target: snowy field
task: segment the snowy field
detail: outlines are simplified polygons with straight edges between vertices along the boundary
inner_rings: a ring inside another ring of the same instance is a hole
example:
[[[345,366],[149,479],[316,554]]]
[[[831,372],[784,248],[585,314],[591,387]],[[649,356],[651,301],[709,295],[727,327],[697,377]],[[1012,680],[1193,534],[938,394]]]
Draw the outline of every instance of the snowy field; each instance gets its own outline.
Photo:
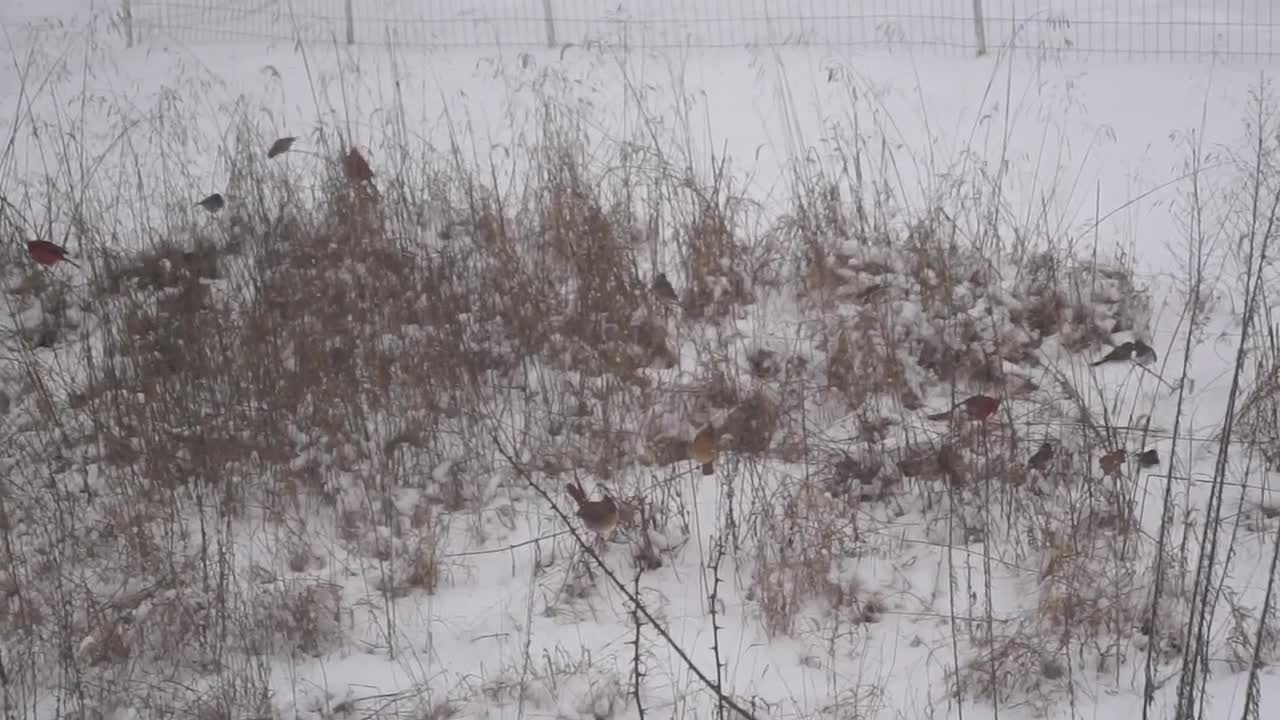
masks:
[[[504,29],[500,47],[420,49],[255,41],[293,23],[274,2],[220,43],[152,29],[126,50],[101,6],[9,0],[0,11],[11,59],[0,70],[6,148],[0,152],[0,278],[6,286],[0,381],[0,716],[19,718],[896,718],[1270,718],[1280,711],[1280,629],[1270,587],[1280,532],[1276,373],[1269,225],[1280,193],[1280,109],[1264,62],[1183,60],[1125,64],[1034,53],[973,57],[872,44],[898,31],[961,43],[967,28],[858,28],[788,16],[742,29],[858,46],[664,47],[771,42],[762,37],[701,38],[688,26],[643,25],[628,52],[589,44],[627,19],[696,17],[693,2],[613,3],[615,16],[565,23],[567,48],[544,49],[541,21]],[[1233,2],[1213,16],[1224,24],[1188,41],[1153,32],[1149,42],[1258,48],[1266,7]],[[621,498],[635,514],[609,542],[581,529],[565,481]],[[356,146],[375,171],[376,211],[328,170],[342,147]],[[682,454],[691,435],[704,425],[735,427],[710,477]],[[1000,396],[1002,409],[982,424],[925,419],[974,391]],[[33,268],[19,241],[40,236],[65,243],[84,267]],[[611,354],[616,327],[658,338],[657,360],[633,365]],[[423,26],[443,45],[492,21],[472,6]],[[1155,363],[1088,364],[1131,338],[1151,342]],[[1101,43],[1080,20],[1028,43],[1047,48]],[[677,288],[678,304],[651,302],[648,281],[661,270]],[[210,248],[218,267],[187,285],[172,280]],[[358,18],[392,18],[408,3],[363,2]],[[1058,448],[1050,470],[1027,469],[1027,459],[1044,440]],[[1153,0],[1142,11],[1187,20],[1203,11]],[[298,136],[296,151],[268,163],[261,152],[277,137]],[[193,204],[215,190],[229,195],[228,211],[210,217]],[[1133,455],[1105,474],[1099,459],[1118,447]],[[561,3],[566,20],[594,13],[586,3]],[[492,297],[455,297],[443,288],[484,287]],[[135,2],[140,27],[165,4]],[[1013,2],[989,3],[992,18],[1014,18]],[[216,460],[212,446],[243,448],[234,461]],[[746,3],[759,18],[779,3]]]

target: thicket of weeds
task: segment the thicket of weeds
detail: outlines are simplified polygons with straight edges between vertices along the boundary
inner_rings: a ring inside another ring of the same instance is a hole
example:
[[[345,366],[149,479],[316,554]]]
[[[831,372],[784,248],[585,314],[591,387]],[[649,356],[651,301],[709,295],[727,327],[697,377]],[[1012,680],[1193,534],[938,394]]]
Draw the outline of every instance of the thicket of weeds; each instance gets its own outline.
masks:
[[[0,624],[3,628],[3,715],[89,717],[119,709],[204,718],[272,715],[270,668],[277,657],[315,657],[342,647],[356,629],[397,654],[395,600],[465,585],[465,562],[449,552],[505,540],[539,499],[525,479],[555,492],[566,479],[593,478],[623,501],[637,569],[657,570],[679,551],[698,523],[680,488],[691,468],[685,446],[696,429],[713,423],[726,453],[718,477],[727,500],[716,547],[747,577],[745,594],[763,627],[775,635],[813,632],[803,618],[825,618],[824,630],[872,622],[894,609],[941,613],[952,620],[960,691],[995,696],[1066,687],[1073,667],[1119,661],[1146,626],[1152,543],[1138,532],[1135,467],[1104,477],[1096,457],[1125,441],[1114,428],[1151,409],[1115,406],[1099,417],[1071,365],[1122,333],[1146,334],[1150,308],[1144,288],[1124,266],[1077,258],[1041,222],[1018,224],[1005,207],[1000,175],[980,163],[909,205],[878,140],[888,120],[851,94],[850,115],[866,122],[832,130],[830,162],[795,164],[783,213],[768,212],[744,192],[728,158],[692,163],[696,140],[669,134],[647,109],[630,138],[601,140],[583,112],[567,110],[552,76],[537,95],[536,135],[525,137],[502,176],[476,161],[460,121],[453,144],[438,148],[411,139],[400,107],[385,109],[391,143],[372,155],[340,121],[304,141],[320,159],[307,174],[263,154],[274,137],[254,108],[239,106],[224,153],[232,202],[218,217],[205,217],[172,190],[185,178],[180,158],[158,160],[161,173],[137,172],[149,147],[179,147],[189,125],[159,111],[101,151],[65,141],[75,126],[40,127],[27,139],[53,160],[37,188],[5,173],[3,279],[8,316],[0,402]],[[950,549],[943,597],[908,605],[846,570],[862,556],[899,553],[908,536],[885,531],[909,512],[923,523],[911,542]],[[1040,564],[1039,586],[1015,633],[996,629],[991,584],[1028,581],[1008,568]],[[978,391],[1007,400],[992,424],[921,424],[915,412]],[[85,266],[84,274],[33,267],[20,245],[55,229]],[[1024,420],[1047,420],[1060,457],[1046,473],[1025,468],[1042,435]],[[107,188],[83,172],[104,163],[131,177]],[[372,180],[343,171],[352,149],[369,156]],[[643,697],[592,697],[612,717]],[[1163,561],[1180,583],[1189,558],[1169,552]],[[653,292],[656,272],[670,278],[676,298]],[[447,718],[449,702],[433,697],[422,711]],[[526,698],[538,693],[504,685],[495,695]]]

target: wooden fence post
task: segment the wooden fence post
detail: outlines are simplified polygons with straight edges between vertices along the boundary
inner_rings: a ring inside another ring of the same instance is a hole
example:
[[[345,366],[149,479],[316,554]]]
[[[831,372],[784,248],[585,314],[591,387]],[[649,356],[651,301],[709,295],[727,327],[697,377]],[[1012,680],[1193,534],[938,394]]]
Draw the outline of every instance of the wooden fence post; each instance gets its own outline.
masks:
[[[977,56],[984,56],[987,52],[984,17],[983,13],[982,0],[973,0],[974,25],[977,50]]]
[[[344,5],[344,9],[346,29],[346,41],[348,45],[355,45],[355,30],[354,23],[353,0],[345,0]]]
[[[553,9],[553,0],[543,0],[544,14],[544,22],[546,37],[547,47],[556,47],[556,33]]]

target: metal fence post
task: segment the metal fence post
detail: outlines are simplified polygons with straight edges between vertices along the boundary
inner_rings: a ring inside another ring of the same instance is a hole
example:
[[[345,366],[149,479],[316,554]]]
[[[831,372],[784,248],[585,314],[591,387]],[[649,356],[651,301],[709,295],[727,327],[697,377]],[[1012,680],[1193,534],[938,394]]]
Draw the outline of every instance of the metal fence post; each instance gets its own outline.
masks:
[[[353,0],[345,0],[344,5],[344,9],[346,29],[346,41],[348,45],[355,45],[355,30],[354,23]]]
[[[554,17],[552,0],[543,0],[544,14],[544,23],[547,43],[548,47],[556,47],[556,33]]]
[[[982,0],[973,0],[973,6],[975,37],[977,53],[979,57],[984,56],[987,52],[984,17],[983,13]]]

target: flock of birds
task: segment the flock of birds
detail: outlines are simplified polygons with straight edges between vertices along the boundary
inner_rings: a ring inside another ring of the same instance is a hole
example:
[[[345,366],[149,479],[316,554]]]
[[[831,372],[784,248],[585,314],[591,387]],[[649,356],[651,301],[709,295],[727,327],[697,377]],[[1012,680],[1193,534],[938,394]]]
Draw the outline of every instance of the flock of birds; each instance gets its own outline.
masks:
[[[574,482],[566,485],[566,491],[577,506],[576,514],[583,526],[603,539],[611,536],[619,524],[620,512],[619,505],[605,489],[600,500],[590,500],[580,483]],[[995,414],[1001,405],[1000,398],[977,393],[960,401],[947,410],[925,416],[930,421],[964,420],[984,422]],[[687,458],[701,465],[702,475],[713,475],[720,450],[714,426],[706,426],[688,444]],[[1089,365],[1096,367],[1106,364],[1133,363],[1144,366],[1156,361],[1157,355],[1153,348],[1142,340],[1125,341],[1114,347],[1103,357]],[[1027,468],[1043,473],[1051,466],[1056,456],[1056,446],[1051,441],[1044,441],[1027,461]],[[1101,455],[1099,465],[1105,475],[1118,476],[1130,452],[1121,447]],[[651,289],[663,300],[675,300],[676,294],[665,274],[658,273]],[[1148,468],[1160,465],[1158,450],[1147,449],[1132,453],[1141,467]]]

